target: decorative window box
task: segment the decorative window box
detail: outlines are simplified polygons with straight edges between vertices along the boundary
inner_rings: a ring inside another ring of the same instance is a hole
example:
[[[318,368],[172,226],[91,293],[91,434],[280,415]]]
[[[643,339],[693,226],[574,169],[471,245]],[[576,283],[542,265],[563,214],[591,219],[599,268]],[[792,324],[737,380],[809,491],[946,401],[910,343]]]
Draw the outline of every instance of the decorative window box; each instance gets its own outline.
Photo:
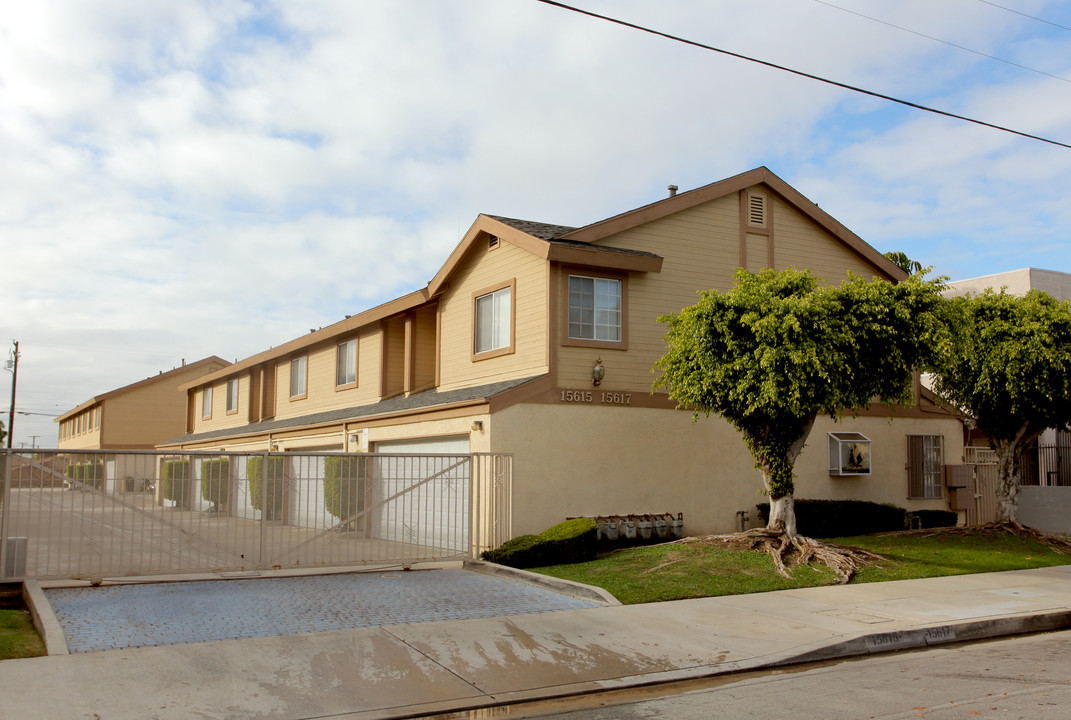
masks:
[[[837,477],[871,475],[871,440],[858,432],[829,432],[828,436],[829,458],[829,475]]]

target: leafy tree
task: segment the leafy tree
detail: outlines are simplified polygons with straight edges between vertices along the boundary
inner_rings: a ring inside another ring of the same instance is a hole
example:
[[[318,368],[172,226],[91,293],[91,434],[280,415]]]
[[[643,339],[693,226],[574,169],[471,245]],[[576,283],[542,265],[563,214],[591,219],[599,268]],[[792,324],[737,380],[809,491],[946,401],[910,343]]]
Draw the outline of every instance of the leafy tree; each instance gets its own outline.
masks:
[[[899,251],[884,252],[884,256],[896,265],[902,270],[910,275],[918,274],[923,270],[923,266],[917,261],[911,259],[904,253]]]
[[[5,441],[7,434],[4,422],[0,419],[0,448],[6,447]]]
[[[972,416],[998,457],[998,523],[1019,527],[1018,515],[1019,460],[1024,450],[1048,427],[1062,428],[1071,423],[1071,301],[1057,301],[1045,292],[1033,291],[1022,297],[989,290],[982,294],[953,298],[948,301],[948,315],[952,341],[933,358],[934,384],[936,392]]]
[[[896,285],[884,281],[868,282],[853,276],[838,287],[823,286],[810,272],[791,269],[780,272],[765,270],[756,275],[740,269],[729,292],[702,292],[699,303],[658,320],[668,323],[666,354],[655,365],[662,373],[654,386],[665,388],[678,405],[706,415],[717,412],[739,431],[761,472],[765,490],[772,500],[765,536],[781,538],[780,547],[769,547],[783,573],[780,557],[793,547],[806,554],[814,551],[813,542],[798,536],[793,503],[795,462],[819,413],[836,417],[866,408],[877,394],[889,403],[911,400],[913,371],[939,337],[942,327],[936,312],[941,302],[941,280],[927,281],[916,275]]]

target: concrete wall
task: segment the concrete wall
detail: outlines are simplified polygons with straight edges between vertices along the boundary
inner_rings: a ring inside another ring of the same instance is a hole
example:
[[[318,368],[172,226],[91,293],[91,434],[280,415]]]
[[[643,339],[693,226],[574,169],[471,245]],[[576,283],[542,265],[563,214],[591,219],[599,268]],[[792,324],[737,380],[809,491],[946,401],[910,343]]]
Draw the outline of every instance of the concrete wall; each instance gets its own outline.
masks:
[[[1019,491],[1019,520],[1023,525],[1040,530],[1059,533],[1071,533],[1071,487],[1054,487],[1020,486]]]
[[[1003,286],[1011,295],[1025,295],[1029,290],[1034,289],[1046,292],[1059,300],[1071,300],[1071,274],[1062,272],[1030,268],[1024,268],[1011,271],[950,282],[946,294],[951,297],[969,294],[979,294],[989,287],[998,292]]]

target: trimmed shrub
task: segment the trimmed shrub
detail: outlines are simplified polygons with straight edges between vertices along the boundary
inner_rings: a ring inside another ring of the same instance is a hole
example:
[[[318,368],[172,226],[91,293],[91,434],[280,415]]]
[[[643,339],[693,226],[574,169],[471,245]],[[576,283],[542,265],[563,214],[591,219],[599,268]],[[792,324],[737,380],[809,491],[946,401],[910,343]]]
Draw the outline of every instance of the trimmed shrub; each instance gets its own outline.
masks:
[[[508,541],[495,550],[486,551],[480,556],[485,560],[512,567],[523,568],[583,562],[595,559],[597,530],[595,520],[588,518],[576,518],[553,526],[539,535],[522,535]]]
[[[276,456],[269,457],[266,485],[267,505],[266,509],[262,507],[262,496],[261,481],[264,476],[263,471],[263,456],[251,456],[248,460],[247,471],[250,501],[254,508],[263,512],[266,520],[273,520],[282,512],[285,486],[285,458]]]
[[[798,531],[801,535],[816,538],[842,537],[903,530],[906,526],[906,510],[894,505],[852,500],[823,500],[799,499],[794,502]],[[768,523],[770,503],[761,503],[756,506],[763,524]]]
[[[228,505],[231,481],[229,462],[229,458],[225,458],[201,460],[201,495],[204,500],[212,503],[218,508]]]
[[[102,490],[104,485],[104,466],[102,462],[86,462],[71,464],[67,466],[65,471],[68,478],[83,484],[97,490]]]
[[[162,487],[161,489],[163,498],[172,501],[181,506],[188,506],[189,500],[190,465],[189,460],[163,460],[161,470]]]
[[[330,456],[325,459],[324,479],[323,483],[325,508],[331,515],[340,520],[350,519],[364,508],[364,495],[370,468],[370,458]],[[355,524],[360,525],[359,521]]]
[[[949,510],[917,510],[908,514],[918,519],[920,528],[925,529],[957,526],[958,520],[958,515],[955,511]]]

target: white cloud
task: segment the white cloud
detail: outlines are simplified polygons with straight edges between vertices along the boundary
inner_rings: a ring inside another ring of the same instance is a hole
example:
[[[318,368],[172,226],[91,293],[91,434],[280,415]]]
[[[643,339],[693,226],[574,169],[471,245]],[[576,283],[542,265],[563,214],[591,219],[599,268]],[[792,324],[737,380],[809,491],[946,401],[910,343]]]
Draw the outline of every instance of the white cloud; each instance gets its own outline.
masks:
[[[313,2],[42,2],[13,5],[0,18],[0,301],[3,329],[23,342],[19,395],[32,407],[65,410],[101,392],[209,354],[241,358],[424,285],[480,211],[572,225],[591,222],[663,196],[669,182],[688,189],[764,163],[880,249],[901,249],[960,277],[1029,264],[1071,271],[1064,188],[1071,186],[1071,152],[928,116],[767,68],[531,2],[420,0],[393,3]],[[772,62],[1067,141],[1071,106],[1067,84],[997,63],[823,5],[795,0],[677,0],[661,3],[589,0],[584,7]],[[844,7],[1055,74],[1071,77],[1071,35],[984,4],[839,0]],[[17,442],[39,433],[55,444],[54,426],[29,415],[17,419]],[[1038,0],[1017,8],[1069,25],[1071,10]]]

